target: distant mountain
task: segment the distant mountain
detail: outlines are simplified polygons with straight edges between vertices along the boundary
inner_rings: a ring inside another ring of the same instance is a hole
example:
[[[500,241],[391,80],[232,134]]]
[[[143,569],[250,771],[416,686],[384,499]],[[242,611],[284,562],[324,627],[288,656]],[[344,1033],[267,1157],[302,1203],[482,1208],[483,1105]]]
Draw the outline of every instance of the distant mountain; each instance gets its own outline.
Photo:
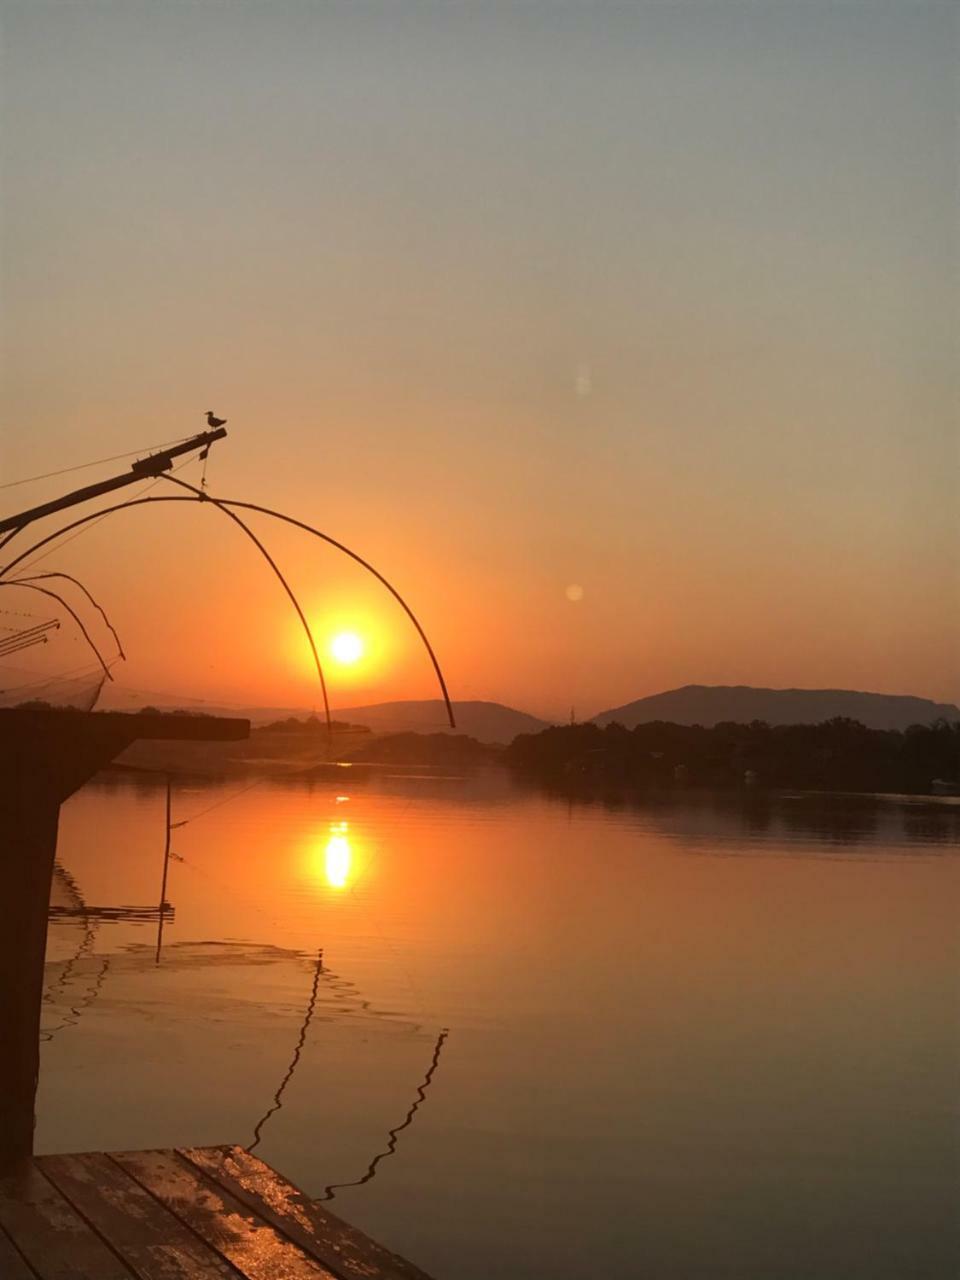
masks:
[[[337,708],[334,713],[337,719],[368,727],[376,733],[427,733],[450,732],[443,702],[438,700],[402,701],[347,708]],[[549,722],[495,702],[468,701],[453,703],[457,725],[456,732],[486,743],[509,743],[519,733],[536,733],[549,727]]]
[[[368,727],[377,734],[450,732],[442,699],[417,701],[400,701],[346,708],[332,708],[334,720]],[[535,733],[549,727],[549,722],[495,702],[465,701],[453,703],[457,724],[456,732],[476,739],[481,742],[508,744],[518,733]],[[288,719],[323,715],[322,708],[232,707],[197,701],[181,704],[169,699],[157,698],[163,710],[180,709],[209,715],[238,716],[249,719],[255,725]],[[126,694],[123,699],[111,692],[100,709],[140,710],[146,699]]]
[[[757,720],[773,724],[817,723],[837,717],[852,718],[871,728],[902,729],[912,724],[927,724],[939,718],[960,722],[960,709],[952,704],[940,704],[924,698],[844,690],[771,689],[744,686],[713,686],[690,685],[647,697],[601,713],[592,719],[601,726],[615,721],[629,728],[651,721],[665,721],[681,724],[699,724],[707,728],[724,721],[748,723]]]

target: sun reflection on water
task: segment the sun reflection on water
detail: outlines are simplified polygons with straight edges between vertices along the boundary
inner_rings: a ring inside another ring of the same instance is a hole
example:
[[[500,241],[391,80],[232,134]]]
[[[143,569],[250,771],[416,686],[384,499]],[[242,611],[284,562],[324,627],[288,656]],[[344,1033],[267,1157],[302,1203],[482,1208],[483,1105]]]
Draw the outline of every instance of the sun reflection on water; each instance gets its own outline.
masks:
[[[324,850],[324,872],[327,882],[332,888],[339,889],[346,887],[351,873],[352,852],[350,843],[348,822],[343,821],[331,824],[329,837]]]

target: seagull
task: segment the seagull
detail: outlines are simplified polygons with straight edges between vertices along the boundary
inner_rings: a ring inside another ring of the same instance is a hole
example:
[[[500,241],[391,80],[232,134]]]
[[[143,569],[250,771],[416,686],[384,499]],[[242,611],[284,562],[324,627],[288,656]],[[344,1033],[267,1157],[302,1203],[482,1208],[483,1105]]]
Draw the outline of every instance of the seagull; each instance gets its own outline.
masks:
[[[215,429],[225,425],[227,420],[218,418],[214,416],[213,411],[207,411],[206,417],[207,423],[210,428]]]

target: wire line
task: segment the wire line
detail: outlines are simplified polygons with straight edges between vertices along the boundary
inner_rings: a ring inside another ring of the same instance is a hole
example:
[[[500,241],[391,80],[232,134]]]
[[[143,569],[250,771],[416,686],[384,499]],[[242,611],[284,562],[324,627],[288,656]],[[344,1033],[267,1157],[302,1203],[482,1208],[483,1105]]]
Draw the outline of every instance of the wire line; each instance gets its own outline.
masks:
[[[34,476],[0,484],[0,490],[3,490],[86,469],[145,453],[185,441],[191,437],[183,437],[162,442],[90,462],[69,467]]]
[[[115,508],[110,508],[100,513],[93,513],[85,527],[79,529],[61,542],[57,543],[48,550],[28,561],[23,567],[25,569],[39,563],[61,549],[74,540],[95,527]],[[141,498],[160,483],[161,477],[157,477],[137,492]],[[174,475],[196,459],[189,458],[172,470],[169,474]],[[11,531],[10,538],[21,530],[16,529]],[[5,545],[6,539],[0,546]]]

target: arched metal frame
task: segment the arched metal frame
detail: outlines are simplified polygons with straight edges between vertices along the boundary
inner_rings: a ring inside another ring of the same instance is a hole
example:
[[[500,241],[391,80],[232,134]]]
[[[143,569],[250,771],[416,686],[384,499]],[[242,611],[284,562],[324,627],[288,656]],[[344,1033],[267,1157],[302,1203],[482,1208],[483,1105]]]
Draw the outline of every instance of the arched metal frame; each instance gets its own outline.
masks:
[[[67,611],[77,624],[84,638],[100,664],[106,678],[112,681],[113,677],[105,660],[87,630],[81,618],[67,601],[60,595],[52,591],[25,580],[0,580],[0,587],[18,587],[40,593],[55,600]]]
[[[358,563],[375,577],[385,587],[401,606],[414,626],[429,656],[439,683],[451,728],[456,728],[455,715],[439,662],[422,626],[411,608],[392,584],[371,564],[344,544],[306,523],[255,503],[224,499],[214,499],[182,481],[166,476],[165,478],[190,490],[195,496],[162,495],[132,499],[88,514],[63,526],[33,544],[0,569],[0,580],[29,556],[57,538],[98,518],[124,509],[158,503],[175,502],[210,502],[228,515],[234,514],[225,508],[252,510],[291,525],[328,543]],[[294,603],[301,621],[311,641],[311,647],[316,654],[308,624],[279,569],[257,538],[238,517],[232,516],[256,544],[277,574]]]
[[[332,721],[327,689],[319,654],[311,628],[296,596],[279,567],[262,542],[243,519],[238,516],[221,501],[207,494],[202,490],[166,474],[163,478],[194,493],[199,501],[210,502],[235,523],[255,545],[276,575],[295,609],[304,631],[313,656],[321,688],[328,734],[332,734]]]
[[[126,660],[126,656],[119,636],[103,608],[84,584],[74,576],[63,572],[46,572],[39,574],[22,576],[12,581],[26,584],[53,578],[60,578],[69,581],[78,587],[88,599],[91,604],[100,614],[105,624],[114,638],[118,651],[118,655],[121,659]]]

